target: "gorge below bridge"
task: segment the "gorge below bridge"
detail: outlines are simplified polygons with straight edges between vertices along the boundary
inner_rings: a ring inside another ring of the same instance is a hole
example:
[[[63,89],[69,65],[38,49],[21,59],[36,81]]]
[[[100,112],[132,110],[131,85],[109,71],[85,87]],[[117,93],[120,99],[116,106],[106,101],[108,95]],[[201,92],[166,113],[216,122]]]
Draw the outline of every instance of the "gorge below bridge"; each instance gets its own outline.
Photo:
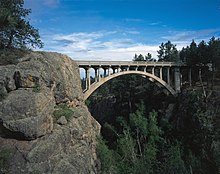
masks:
[[[134,61],[84,61],[78,60],[76,62],[80,68],[84,69],[85,75],[85,89],[83,90],[84,96],[85,101],[95,90],[108,81],[112,79],[123,75],[127,75],[131,74],[140,75],[147,78],[154,83],[163,87],[166,88],[169,93],[175,96],[181,91],[182,81],[183,78],[181,72],[183,68],[187,70],[187,77],[183,77],[186,79],[191,86],[191,77],[192,75],[191,68],[186,66],[185,64],[172,62],[156,62]],[[92,68],[93,70],[94,73],[92,73]]]

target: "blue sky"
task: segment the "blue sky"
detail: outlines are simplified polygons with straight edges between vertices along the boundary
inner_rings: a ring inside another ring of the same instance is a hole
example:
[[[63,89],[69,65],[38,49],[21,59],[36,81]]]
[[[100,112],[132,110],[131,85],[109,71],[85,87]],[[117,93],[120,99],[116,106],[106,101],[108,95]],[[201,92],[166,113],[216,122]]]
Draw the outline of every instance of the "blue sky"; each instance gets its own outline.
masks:
[[[178,49],[190,44],[193,38],[197,43],[203,40],[207,41],[213,36],[220,37],[220,0],[25,0],[25,8],[32,8],[32,13],[29,17],[32,25],[39,30],[45,45],[43,50],[63,53],[68,55],[74,59],[89,60],[132,60],[135,53],[145,55],[149,52],[156,58],[160,43],[170,41],[174,44],[176,44]]]

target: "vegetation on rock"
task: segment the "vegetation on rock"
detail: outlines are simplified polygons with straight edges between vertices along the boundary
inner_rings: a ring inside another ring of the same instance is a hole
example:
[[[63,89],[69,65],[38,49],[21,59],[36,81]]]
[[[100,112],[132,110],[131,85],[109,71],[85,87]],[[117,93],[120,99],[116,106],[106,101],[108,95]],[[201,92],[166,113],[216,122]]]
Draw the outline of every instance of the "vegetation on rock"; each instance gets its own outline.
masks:
[[[33,92],[40,92],[41,88],[39,85],[35,85],[33,88]]]
[[[55,109],[53,113],[53,116],[56,122],[60,117],[64,116],[68,122],[73,116],[74,111],[71,109],[65,104],[61,104],[56,106],[55,105]]]

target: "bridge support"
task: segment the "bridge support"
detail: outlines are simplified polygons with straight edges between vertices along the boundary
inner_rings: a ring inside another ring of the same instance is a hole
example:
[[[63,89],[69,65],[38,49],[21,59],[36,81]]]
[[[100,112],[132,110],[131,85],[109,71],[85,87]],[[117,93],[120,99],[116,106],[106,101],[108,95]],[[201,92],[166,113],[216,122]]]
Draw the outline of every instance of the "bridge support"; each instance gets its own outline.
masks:
[[[120,71],[120,67],[117,68],[117,73],[121,72]]]
[[[167,67],[167,82],[169,86],[170,84],[170,67]]]
[[[155,72],[154,69],[156,68],[152,67],[152,72],[153,76]]]
[[[86,88],[87,90],[90,89],[91,82],[90,75],[90,67],[88,67],[85,69],[86,73]]]
[[[180,68],[179,67],[175,67],[174,70],[174,81],[175,89],[177,93],[181,91],[181,79]]]
[[[97,73],[98,69],[96,68],[94,68],[95,72],[95,82],[99,81],[98,80],[98,74]]]
[[[162,71],[163,73],[162,69],[163,70],[161,66],[160,69],[160,76],[159,76],[161,80],[163,77]]]

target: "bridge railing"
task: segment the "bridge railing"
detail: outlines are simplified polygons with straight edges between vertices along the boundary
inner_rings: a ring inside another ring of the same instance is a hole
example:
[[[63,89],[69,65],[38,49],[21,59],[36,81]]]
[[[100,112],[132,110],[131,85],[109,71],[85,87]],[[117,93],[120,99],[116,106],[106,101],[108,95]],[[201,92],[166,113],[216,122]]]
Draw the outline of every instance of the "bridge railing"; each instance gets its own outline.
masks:
[[[183,66],[183,64],[182,63],[170,62],[162,62],[146,61],[88,61],[80,60],[76,60],[76,63],[80,66],[148,66],[146,65],[153,66]]]

